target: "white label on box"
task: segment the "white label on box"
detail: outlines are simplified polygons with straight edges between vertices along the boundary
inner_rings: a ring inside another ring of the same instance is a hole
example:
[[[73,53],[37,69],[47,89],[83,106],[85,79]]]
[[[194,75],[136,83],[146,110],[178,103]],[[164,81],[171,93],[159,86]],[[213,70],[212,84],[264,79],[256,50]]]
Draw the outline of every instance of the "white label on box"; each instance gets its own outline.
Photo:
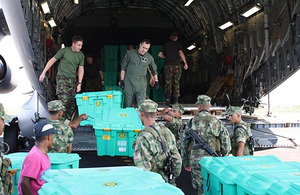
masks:
[[[117,144],[117,146],[127,146],[127,141],[118,141]]]
[[[119,147],[119,152],[126,152],[126,148]]]

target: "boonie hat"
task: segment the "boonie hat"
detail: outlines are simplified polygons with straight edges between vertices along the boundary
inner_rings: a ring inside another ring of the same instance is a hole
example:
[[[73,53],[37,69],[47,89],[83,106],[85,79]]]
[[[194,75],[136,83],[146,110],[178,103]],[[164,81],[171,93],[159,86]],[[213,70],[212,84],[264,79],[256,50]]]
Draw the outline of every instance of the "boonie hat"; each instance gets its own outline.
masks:
[[[184,107],[180,104],[177,103],[172,105],[172,109],[178,111],[183,114],[184,112]]]
[[[48,111],[61,111],[59,110],[65,111],[65,106],[64,108],[63,104],[61,100],[54,100],[48,103]]]
[[[204,105],[210,105],[211,103],[211,98],[209,96],[203,95],[198,95],[197,100],[198,101],[194,104],[196,104],[199,105],[197,104]]]
[[[5,114],[4,108],[2,103],[0,103],[0,117],[5,120],[10,121],[12,119],[9,115]]]
[[[230,106],[228,109],[226,114],[229,116],[235,113],[240,113],[241,115],[242,111],[242,108],[237,106]]]
[[[153,113],[157,112],[157,107],[158,107],[157,103],[156,103],[153,101],[149,99],[144,99],[146,100],[143,100],[138,109],[139,111],[144,112]]]
[[[53,125],[44,120],[39,122],[34,126],[34,135],[35,137],[46,136],[51,134],[55,134],[58,132],[54,129]]]

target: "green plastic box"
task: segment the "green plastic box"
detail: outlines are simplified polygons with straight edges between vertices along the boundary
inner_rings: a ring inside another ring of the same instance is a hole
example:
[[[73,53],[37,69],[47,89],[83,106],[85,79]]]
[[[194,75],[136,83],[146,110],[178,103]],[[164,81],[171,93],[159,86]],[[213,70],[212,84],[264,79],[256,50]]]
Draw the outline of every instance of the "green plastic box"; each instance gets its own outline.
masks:
[[[105,86],[104,89],[104,91],[113,91],[111,90],[116,91],[122,91],[122,88],[119,86]]]
[[[163,88],[161,85],[158,90],[156,90],[152,89],[152,95],[153,101],[158,102],[165,102],[165,98],[163,90]]]
[[[276,183],[273,183],[267,193],[271,195],[279,195],[277,194],[284,195],[293,195],[300,194],[300,182],[296,183],[287,184],[285,183],[280,183],[274,182]]]
[[[101,120],[96,120],[94,126],[97,143],[97,155],[100,156],[106,155],[113,156],[128,156],[132,157],[134,150],[132,147],[133,143],[135,140],[139,131],[144,128],[139,117],[139,114],[136,109],[132,108],[133,107],[129,107],[124,109],[120,108],[120,109],[105,109],[102,115],[106,117]],[[97,115],[96,118],[100,118]]]
[[[163,70],[164,64],[164,60],[160,59],[155,59],[155,63],[157,67],[158,76]]]
[[[239,194],[260,195],[266,195],[270,192],[272,184],[279,183],[288,186],[293,184],[294,183],[300,183],[300,170],[296,170],[298,171],[294,171],[286,172],[286,171],[262,173],[256,173],[247,178],[237,177],[236,181],[240,181],[237,185],[237,193]],[[288,189],[291,191],[295,191],[295,187],[294,189]]]
[[[158,57],[158,54],[160,50],[162,47],[161,45],[153,45],[150,47],[151,53],[151,54],[155,60],[157,59],[162,60],[160,59],[162,58]]]
[[[118,46],[120,47],[120,60],[122,61],[125,56],[127,52],[127,49],[128,45],[122,45]]]
[[[102,49],[102,59],[107,60],[117,60],[118,58],[118,54],[119,46],[117,45],[105,45]]]
[[[118,72],[119,62],[118,60],[104,60],[103,62],[103,66],[101,67],[104,67],[104,71],[107,72]]]
[[[127,166],[125,167],[115,167],[93,168],[86,168],[74,170],[63,170],[59,171],[53,170],[49,170],[44,174],[43,178],[46,182],[39,192],[40,195],[57,194],[83,194],[87,195],[94,194],[105,194],[109,195],[114,194],[131,195],[144,194],[142,195],[155,194],[172,194],[176,195],[178,194],[183,195],[182,191],[174,186],[166,183],[159,174],[148,171],[143,171],[141,168]]]
[[[103,72],[104,80],[104,85],[107,86],[113,86],[117,85],[118,75],[119,72]]]
[[[219,194],[223,194],[234,195],[237,193],[237,189],[235,179],[239,172],[247,171],[241,168],[244,165],[250,166],[247,169],[254,171],[255,168],[251,169],[251,166],[260,165],[268,164],[283,163],[278,157],[274,156],[247,156],[241,157],[227,156],[225,157],[203,157],[199,163],[201,166],[201,174],[203,178],[204,194],[210,195]]]
[[[81,159],[78,154],[72,153],[73,154],[61,153],[48,153],[50,160],[52,169],[72,169],[79,168],[79,160]],[[14,190],[13,195],[17,195],[18,193],[18,184],[23,162],[25,158],[28,153],[26,152],[20,152],[16,153],[12,153],[3,157],[7,158],[6,157],[10,158],[10,159],[12,163],[12,167],[8,170],[12,169],[18,171],[14,174],[13,179],[13,186]]]
[[[103,112],[105,109],[116,108],[121,108],[122,104],[122,92],[120,91],[102,91],[100,92],[87,92],[80,94],[75,95],[79,115],[83,114],[84,113],[88,115],[88,119],[83,121],[81,121],[80,125],[84,126],[85,125],[94,125],[94,121],[99,119],[101,123],[101,121],[103,116]],[[97,116],[98,118],[95,117]]]

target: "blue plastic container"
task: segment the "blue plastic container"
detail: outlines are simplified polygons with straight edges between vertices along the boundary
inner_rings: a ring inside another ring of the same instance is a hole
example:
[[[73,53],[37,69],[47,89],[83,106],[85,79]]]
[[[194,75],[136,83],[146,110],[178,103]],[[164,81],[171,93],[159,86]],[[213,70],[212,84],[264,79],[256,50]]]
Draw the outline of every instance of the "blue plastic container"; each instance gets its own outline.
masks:
[[[123,109],[107,109],[103,111],[103,116],[106,116],[101,121],[96,119],[94,127],[97,143],[97,155],[101,156],[105,155],[116,156],[114,155],[121,156],[128,156],[132,157],[134,150],[132,147],[133,143],[134,142],[139,131],[144,128],[139,117],[139,114],[136,109],[130,107]],[[98,117],[96,114],[96,118],[100,118]]]
[[[81,159],[78,154],[72,153],[73,154],[61,153],[48,153],[50,160],[52,169],[71,169],[78,168],[79,166],[79,160]],[[7,155],[3,156],[10,158],[10,159],[12,163],[12,168],[9,168],[9,170],[12,169],[16,171],[15,175],[13,177],[13,195],[17,195],[18,193],[18,188],[17,188],[22,167],[23,162],[25,158],[28,153],[22,152],[17,152],[19,153],[14,153]]]
[[[235,180],[238,174],[247,172],[251,171],[255,171],[255,166],[258,165],[270,164],[283,163],[278,157],[272,156],[247,156],[241,157],[227,156],[225,157],[203,157],[200,162],[201,168],[201,173],[203,180],[204,194],[212,194],[210,195],[219,194],[224,194],[233,195],[237,194],[237,189]],[[264,169],[260,169],[261,172]]]
[[[159,174],[148,171],[143,171],[142,169],[135,167],[129,167],[116,167],[94,168],[88,168],[73,170],[63,170],[59,171],[53,170],[49,170],[44,174],[43,178],[46,182],[39,192],[40,195],[57,194],[62,194],[66,195],[71,194],[83,194],[87,195],[94,194],[105,194],[109,195],[114,194],[131,195],[144,194],[142,195],[155,194],[172,194],[176,195],[178,194],[182,195],[183,193],[181,190],[165,182]]]
[[[291,185],[293,183],[300,183],[300,170],[295,170],[297,171],[287,171],[289,172],[284,171],[276,172],[260,173],[256,173],[247,178],[243,178],[239,176],[235,180],[238,181],[237,188],[237,193],[240,194],[259,195],[263,195],[268,194],[268,193],[271,189],[272,184],[279,183],[280,183],[287,186]]]
[[[103,91],[99,92],[88,92],[80,94],[78,94],[75,96],[79,114],[80,115],[84,113],[88,115],[88,119],[81,122],[80,125],[84,126],[85,125],[94,125],[94,121],[96,120],[101,122],[103,115],[103,111],[107,109],[111,109],[116,108],[116,109],[121,108],[122,104],[122,92],[120,91]],[[95,117],[98,116],[98,118]]]

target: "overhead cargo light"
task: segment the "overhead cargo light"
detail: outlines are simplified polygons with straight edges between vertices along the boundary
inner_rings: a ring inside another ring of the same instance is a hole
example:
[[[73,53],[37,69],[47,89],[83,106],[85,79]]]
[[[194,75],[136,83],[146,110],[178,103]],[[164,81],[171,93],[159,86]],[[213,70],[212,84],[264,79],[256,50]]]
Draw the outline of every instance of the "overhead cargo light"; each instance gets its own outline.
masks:
[[[79,0],[74,0],[74,4],[79,4]]]
[[[49,23],[51,27],[53,27],[57,26],[53,18],[52,18],[47,22]]]
[[[195,0],[188,0],[184,6],[188,6]]]
[[[241,15],[245,17],[248,17],[259,11],[261,8],[258,6],[256,5],[250,9],[242,14]]]
[[[45,14],[50,13],[50,11],[47,1],[46,1],[42,3],[41,4],[42,9],[44,13]]]
[[[192,50],[196,47],[195,44],[190,45],[187,49],[189,50]]]
[[[230,21],[229,21],[224,24],[220,26],[218,27],[223,30],[233,25],[234,24]]]

